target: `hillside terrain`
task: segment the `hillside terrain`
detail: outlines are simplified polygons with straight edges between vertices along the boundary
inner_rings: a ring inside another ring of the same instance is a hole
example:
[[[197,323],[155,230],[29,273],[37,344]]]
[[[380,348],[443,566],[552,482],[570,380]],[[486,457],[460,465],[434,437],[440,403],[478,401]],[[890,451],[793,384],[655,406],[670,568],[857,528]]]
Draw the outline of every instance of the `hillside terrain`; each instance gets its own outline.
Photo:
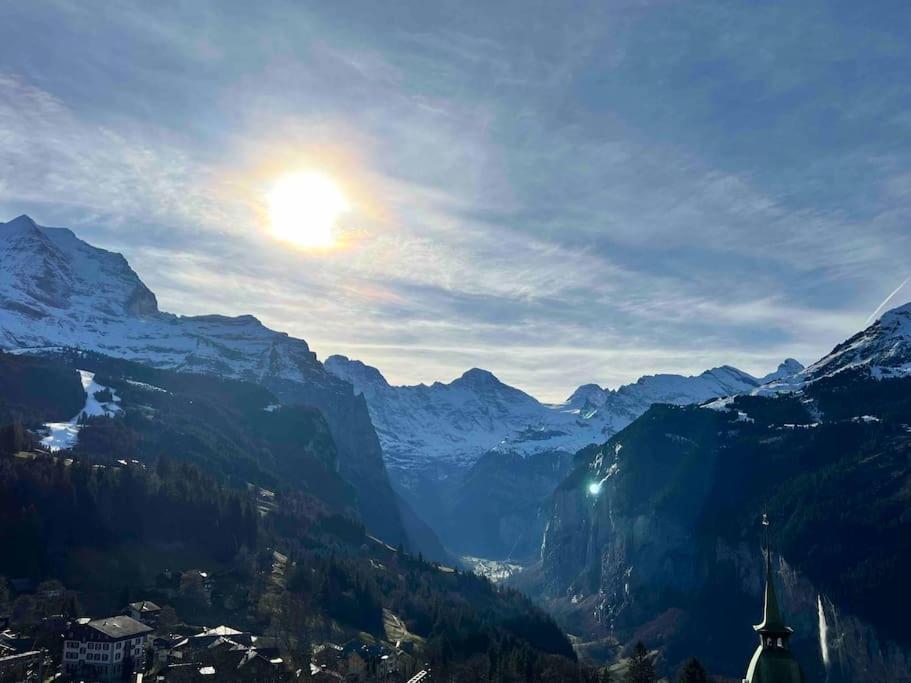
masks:
[[[774,522],[774,544],[781,554],[776,570],[785,610],[797,633],[794,640],[801,661],[815,681],[902,680],[911,668],[911,642],[899,604],[911,604],[904,575],[911,564],[911,379],[907,378],[909,339],[904,321],[908,306],[886,313],[881,320],[793,378],[734,397],[686,407],[657,405],[601,446],[579,453],[577,467],[559,486],[552,499],[539,564],[515,581],[543,598],[569,631],[583,636],[595,648],[611,648],[641,638],[661,647],[670,665],[694,653],[715,671],[736,677],[754,636],[746,626],[756,618],[761,587],[758,518],[766,510]]]
[[[86,244],[66,228],[44,228],[25,215],[0,226],[0,349],[19,352],[66,348],[79,349],[163,369],[248,381],[269,390],[276,404],[313,406],[323,414],[337,448],[339,473],[354,487],[362,518],[369,521],[371,530],[392,544],[410,543],[437,556],[445,555],[433,535],[391,490],[382,458],[382,452],[364,400],[353,393],[350,385],[327,372],[304,341],[268,329],[252,316],[228,317],[216,315],[178,316],[159,311],[155,295],[145,286],[123,256]]]
[[[85,352],[56,352],[37,356],[0,354],[0,386],[31,387],[3,393],[0,403],[0,564],[0,611],[9,592],[5,577],[30,580],[35,585],[52,579],[66,586],[65,616],[116,612],[135,595],[166,601],[197,623],[231,623],[276,637],[289,661],[308,662],[310,642],[358,636],[384,638],[384,615],[393,614],[403,630],[419,640],[422,661],[453,680],[471,682],[480,666],[494,679],[587,680],[566,637],[548,616],[516,591],[496,588],[485,579],[393,549],[368,534],[360,517],[356,491],[337,471],[337,450],[323,415],[313,408],[275,405],[276,397],[260,385],[208,376],[172,372]],[[46,426],[76,412],[77,437],[70,447],[51,450],[40,445]],[[206,593],[182,583],[178,592],[164,590],[168,576],[204,569],[217,588]],[[39,626],[25,611],[28,594],[11,605],[15,627],[30,630]],[[91,401],[117,403],[116,412],[91,416],[77,412]],[[281,581],[270,576],[276,551],[283,559]],[[92,372],[95,396],[84,394],[82,376]]]
[[[537,556],[546,518],[545,501],[572,467],[573,454],[589,445],[602,443],[656,403],[685,405],[756,390],[768,382],[782,382],[804,367],[790,358],[767,376],[757,378],[730,366],[717,367],[691,377],[665,374],[641,377],[637,382],[612,390],[593,384],[579,386],[563,404],[546,404],[496,378],[488,371],[473,368],[449,384],[391,386],[377,369],[341,356],[328,357],[325,369],[348,382],[365,399],[379,438],[393,486],[429,523],[448,547],[463,555],[524,561]]]

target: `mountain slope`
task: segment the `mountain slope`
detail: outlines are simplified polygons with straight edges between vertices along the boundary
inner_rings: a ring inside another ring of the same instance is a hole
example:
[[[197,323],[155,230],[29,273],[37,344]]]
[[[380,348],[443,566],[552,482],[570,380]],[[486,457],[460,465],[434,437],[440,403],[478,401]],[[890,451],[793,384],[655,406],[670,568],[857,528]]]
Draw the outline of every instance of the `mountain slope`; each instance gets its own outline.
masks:
[[[252,316],[177,316],[159,311],[154,294],[146,287],[122,256],[88,245],[66,229],[40,227],[27,215],[0,225],[0,349],[21,351],[55,347],[80,348],[161,368],[214,375],[259,383],[269,388],[282,402],[314,405],[324,413],[338,449],[340,473],[357,488],[360,512],[372,531],[391,543],[407,542],[394,493],[389,485],[379,444],[363,398],[355,396],[349,384],[326,372],[305,341],[268,329]]]
[[[830,353],[806,369],[798,377],[813,381],[851,369],[866,369],[874,379],[911,376],[911,302],[887,311],[870,326],[834,348]]]
[[[789,359],[768,377],[759,379],[729,366],[714,368],[694,377],[667,374],[642,377],[635,383],[612,390],[593,384],[580,386],[564,404],[544,404],[527,394],[503,383],[488,371],[473,368],[449,384],[437,382],[431,385],[391,386],[378,370],[359,361],[336,355],[326,359],[325,366],[329,372],[351,383],[356,391],[365,397],[382,445],[388,468],[403,470],[420,467],[429,462],[466,466],[492,450],[526,455],[555,450],[574,452],[590,443],[600,443],[644,412],[652,403],[690,404],[753,390],[768,378],[778,379],[803,369],[797,361]]]
[[[911,378],[904,376],[904,306],[841,345],[772,395],[743,395],[696,407],[655,406],[600,447],[577,454],[578,467],[558,487],[552,499],[539,566],[517,580],[546,600],[569,630],[595,641],[616,636],[621,642],[644,637],[661,646],[670,664],[694,653],[719,673],[740,674],[753,644],[749,627],[759,606],[760,586],[757,517],[766,509],[773,517],[776,543],[784,559],[776,567],[786,612],[796,630],[795,647],[813,679],[833,682],[902,681],[911,663],[911,648],[903,613],[894,606],[911,602],[905,574],[911,558],[911,503],[908,458],[911,451]]]
[[[589,445],[603,442],[656,403],[689,404],[752,391],[769,378],[785,378],[803,367],[790,358],[773,373],[760,379],[726,365],[695,376],[665,375],[647,376],[613,391],[594,384],[580,386],[564,404],[548,405],[502,382],[489,372],[474,368],[450,383],[410,386],[391,386],[377,369],[343,356],[331,356],[324,362],[327,370],[352,384],[356,392],[366,400],[394,486],[423,516],[447,545],[461,554],[522,561],[536,555],[547,516],[542,505],[571,466],[573,453]]]

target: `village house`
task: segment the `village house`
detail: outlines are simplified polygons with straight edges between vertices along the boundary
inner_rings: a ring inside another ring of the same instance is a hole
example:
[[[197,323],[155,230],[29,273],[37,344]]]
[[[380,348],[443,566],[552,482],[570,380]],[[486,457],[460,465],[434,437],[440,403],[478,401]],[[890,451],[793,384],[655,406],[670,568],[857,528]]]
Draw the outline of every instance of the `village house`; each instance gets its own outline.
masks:
[[[152,628],[126,615],[93,620],[80,619],[73,623],[65,636],[63,652],[63,673],[72,676],[84,676],[96,680],[117,680],[134,671],[140,671],[144,668],[145,650]]]
[[[160,675],[163,680],[177,682],[203,680],[260,681],[270,683],[288,680],[288,675],[283,660],[276,648],[263,645],[264,640],[246,632],[223,625],[208,629],[177,644],[180,656],[167,659],[168,663],[161,671]]]
[[[49,660],[45,651],[41,650],[31,650],[23,652],[16,652],[10,649],[0,650],[0,683],[36,680],[34,681],[43,681],[45,668]]]
[[[160,669],[175,661],[180,662],[184,657],[184,653],[188,648],[189,642],[189,638],[180,634],[158,634],[153,639],[152,644],[152,648],[154,655],[155,668]]]
[[[195,635],[190,638],[190,647],[194,649],[206,648],[212,645],[216,641],[220,639],[228,639],[235,643],[249,646],[253,645],[255,638],[250,632],[238,630],[226,625],[220,625],[215,627],[206,629]]]
[[[130,603],[125,611],[128,616],[154,629],[158,629],[159,620],[161,611],[161,607],[153,602],[146,600]]]

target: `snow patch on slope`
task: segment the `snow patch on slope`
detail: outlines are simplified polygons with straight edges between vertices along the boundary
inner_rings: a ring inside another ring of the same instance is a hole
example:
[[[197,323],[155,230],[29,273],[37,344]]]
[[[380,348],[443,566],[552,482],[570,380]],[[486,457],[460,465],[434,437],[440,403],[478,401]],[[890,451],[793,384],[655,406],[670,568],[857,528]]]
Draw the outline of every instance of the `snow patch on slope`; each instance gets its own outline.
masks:
[[[83,407],[76,416],[65,422],[48,423],[44,425],[48,432],[47,436],[41,439],[41,444],[53,451],[71,448],[77,443],[82,417],[112,416],[121,411],[119,404],[120,399],[113,390],[96,382],[94,373],[82,370],[78,370],[83,389],[86,393],[86,400]],[[96,395],[108,391],[111,395],[111,401],[101,401]]]

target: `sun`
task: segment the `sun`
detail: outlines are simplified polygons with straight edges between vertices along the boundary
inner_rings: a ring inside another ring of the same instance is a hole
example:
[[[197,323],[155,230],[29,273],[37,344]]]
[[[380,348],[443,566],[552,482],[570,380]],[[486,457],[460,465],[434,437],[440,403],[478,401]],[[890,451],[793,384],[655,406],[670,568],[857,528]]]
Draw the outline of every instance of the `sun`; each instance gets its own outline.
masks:
[[[272,233],[276,238],[306,249],[329,249],[336,245],[336,224],[339,217],[350,209],[350,205],[339,187],[330,177],[316,171],[305,171],[283,177],[274,186],[268,196],[269,213]]]

